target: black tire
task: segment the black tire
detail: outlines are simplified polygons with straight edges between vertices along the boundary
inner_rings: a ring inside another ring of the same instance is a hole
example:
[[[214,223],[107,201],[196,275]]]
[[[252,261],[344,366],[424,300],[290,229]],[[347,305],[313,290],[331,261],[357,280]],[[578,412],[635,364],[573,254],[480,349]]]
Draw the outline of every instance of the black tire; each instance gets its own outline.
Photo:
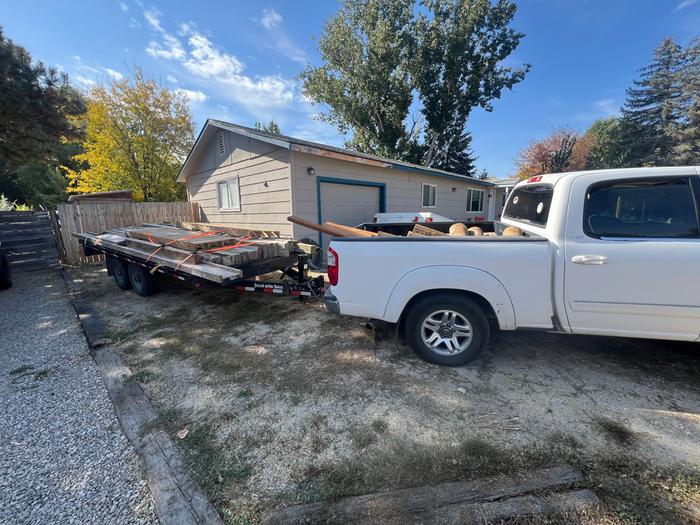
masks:
[[[125,290],[129,290],[132,286],[128,273],[127,264],[122,260],[112,256],[108,256],[107,261],[108,268],[111,274],[113,275],[115,282],[120,289]]]
[[[474,359],[488,343],[490,332],[488,321],[481,307],[473,300],[457,293],[441,293],[428,296],[415,303],[407,313],[405,331],[407,341],[418,356],[431,363],[447,366],[458,366],[463,365]],[[432,347],[426,343],[425,338],[430,339],[433,333],[437,333],[437,341]],[[449,343],[439,336],[451,334],[457,338],[449,337]],[[456,348],[452,345],[464,345],[463,349]],[[440,324],[436,324],[436,319],[440,319]],[[447,345],[454,349],[452,353]],[[429,327],[436,326],[436,331]],[[424,321],[429,326],[424,327]],[[465,334],[470,334],[471,338]]]
[[[0,290],[4,290],[8,289],[12,286],[12,282],[9,261],[5,255],[0,255]]]
[[[139,295],[144,297],[152,295],[156,290],[156,284],[154,276],[144,267],[136,264],[130,263],[128,266],[128,274],[132,289]]]

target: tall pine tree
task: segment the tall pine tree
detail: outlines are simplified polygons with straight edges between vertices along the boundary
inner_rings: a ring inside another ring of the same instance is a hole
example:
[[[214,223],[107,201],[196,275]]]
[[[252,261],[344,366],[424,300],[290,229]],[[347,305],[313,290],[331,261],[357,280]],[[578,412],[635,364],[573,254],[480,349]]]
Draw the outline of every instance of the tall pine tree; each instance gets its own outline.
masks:
[[[627,101],[622,109],[621,126],[623,146],[626,151],[625,165],[657,166],[674,164],[674,136],[680,127],[682,115],[680,102],[682,95],[680,76],[684,63],[684,52],[671,38],[664,40],[654,52],[654,58],[651,64],[641,70],[640,78],[634,82],[634,86],[627,90]]]
[[[683,116],[680,125],[674,134],[675,144],[673,155],[675,163],[681,165],[700,165],[700,37],[686,48],[684,64],[679,73],[679,80],[682,95],[678,105]]]

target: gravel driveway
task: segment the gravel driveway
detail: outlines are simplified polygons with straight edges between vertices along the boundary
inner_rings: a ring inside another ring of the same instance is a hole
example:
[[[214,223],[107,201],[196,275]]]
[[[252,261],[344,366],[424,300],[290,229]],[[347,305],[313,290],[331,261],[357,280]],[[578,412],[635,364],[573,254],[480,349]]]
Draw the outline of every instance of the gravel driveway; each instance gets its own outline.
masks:
[[[136,452],[123,434],[97,368],[90,355],[89,350],[60,276],[52,271],[15,275],[15,287],[0,294],[0,481],[0,524],[44,523],[156,523],[153,504]]]

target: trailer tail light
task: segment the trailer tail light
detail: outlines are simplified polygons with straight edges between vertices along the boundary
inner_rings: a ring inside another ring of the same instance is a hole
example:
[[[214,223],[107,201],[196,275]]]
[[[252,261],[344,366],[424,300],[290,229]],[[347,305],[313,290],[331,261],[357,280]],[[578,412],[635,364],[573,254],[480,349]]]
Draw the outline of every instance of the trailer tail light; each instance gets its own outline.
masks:
[[[335,287],[338,283],[339,269],[339,258],[337,252],[330,247],[329,246],[327,253],[327,272],[330,284]]]
[[[431,223],[429,222],[433,222],[433,218],[432,217],[428,217],[427,219],[426,217],[426,222]]]

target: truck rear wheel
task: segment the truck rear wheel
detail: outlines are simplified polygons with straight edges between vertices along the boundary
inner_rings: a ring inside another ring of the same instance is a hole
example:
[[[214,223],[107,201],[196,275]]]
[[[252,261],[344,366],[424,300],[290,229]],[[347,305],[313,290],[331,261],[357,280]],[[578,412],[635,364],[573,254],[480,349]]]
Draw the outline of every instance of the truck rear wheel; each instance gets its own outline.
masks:
[[[128,274],[132,289],[140,296],[151,296],[156,290],[156,285],[155,278],[145,267],[131,263],[128,266]]]
[[[125,290],[131,289],[131,284],[128,273],[126,263],[120,259],[113,256],[107,256],[107,265],[110,272],[113,275],[115,282],[120,289]]]
[[[407,341],[415,352],[426,361],[436,364],[448,366],[460,366],[474,359],[487,343],[489,338],[489,324],[480,306],[470,298],[454,293],[445,293],[428,296],[414,304],[407,315],[405,329]]]

